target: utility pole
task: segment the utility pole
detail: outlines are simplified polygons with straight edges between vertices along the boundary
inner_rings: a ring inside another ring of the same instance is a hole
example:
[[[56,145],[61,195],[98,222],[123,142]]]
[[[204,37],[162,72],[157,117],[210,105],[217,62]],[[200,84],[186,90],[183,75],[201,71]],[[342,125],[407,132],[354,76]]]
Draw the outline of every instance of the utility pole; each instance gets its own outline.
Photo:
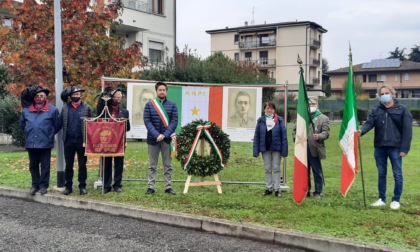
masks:
[[[63,77],[62,54],[62,42],[61,17],[61,13],[60,0],[54,0],[54,30],[55,52],[55,89],[56,105],[57,109],[61,112],[62,107],[63,103],[61,99],[61,95],[63,88]],[[63,188],[65,183],[64,168],[64,148],[62,138],[63,133],[61,129],[56,135],[57,157],[57,188]]]

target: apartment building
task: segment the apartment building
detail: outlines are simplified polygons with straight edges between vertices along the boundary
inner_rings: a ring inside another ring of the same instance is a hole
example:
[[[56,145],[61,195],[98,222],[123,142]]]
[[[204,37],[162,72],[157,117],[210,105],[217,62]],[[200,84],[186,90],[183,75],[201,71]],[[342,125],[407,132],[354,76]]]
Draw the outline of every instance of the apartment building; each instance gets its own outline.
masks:
[[[240,64],[251,64],[257,66],[260,72],[268,75],[278,83],[283,84],[288,83],[290,91],[297,91],[299,83],[299,79],[297,57],[299,55],[303,63],[305,81],[310,95],[323,95],[322,88],[322,48],[323,34],[327,32],[322,26],[316,23],[308,21],[287,22],[258,25],[249,25],[246,21],[244,26],[205,31],[211,35],[211,53],[221,52]]]
[[[163,63],[166,57],[175,58],[176,48],[176,0],[104,0],[110,3],[117,1],[122,1],[124,8],[121,18],[123,23],[111,31],[110,35],[126,37],[126,47],[127,47],[137,40],[143,44],[142,50],[143,54],[147,59],[149,63]]]
[[[124,7],[122,14],[119,18],[123,21],[121,25],[111,28],[110,35],[124,37],[126,41],[125,47],[129,47],[133,43],[137,41],[142,43],[142,50],[143,56],[145,56],[149,63],[162,63],[167,56],[174,59],[176,51],[176,0],[90,0],[93,5],[98,1],[105,1],[106,4],[112,4],[121,1]],[[0,17],[6,18],[4,25],[10,25],[13,18],[6,10],[0,8]],[[15,0],[16,5],[25,1],[23,0]]]
[[[420,98],[420,63],[406,60],[392,59],[375,59],[370,62],[354,65],[353,68],[354,78],[355,82],[360,82],[365,93],[367,95],[371,98],[376,98],[377,87],[383,83],[388,84],[395,88],[397,92],[397,98]],[[345,67],[327,72],[330,77],[332,94],[338,97],[343,97],[343,86],[348,77],[348,67]]]

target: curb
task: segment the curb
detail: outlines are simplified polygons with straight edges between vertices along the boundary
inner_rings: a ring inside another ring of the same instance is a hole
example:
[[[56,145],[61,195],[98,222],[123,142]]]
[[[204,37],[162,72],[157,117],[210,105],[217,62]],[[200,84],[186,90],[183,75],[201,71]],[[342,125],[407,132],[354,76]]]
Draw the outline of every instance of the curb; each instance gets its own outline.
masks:
[[[0,185],[0,196],[19,198],[25,200],[79,209],[88,210],[109,214],[127,217],[192,229],[196,230],[258,241],[272,244],[281,245],[303,249],[308,251],[333,252],[340,251],[363,252],[380,252],[411,251],[409,250],[398,250],[380,246],[364,243],[358,243],[341,239],[325,237],[314,235],[309,235],[286,230],[262,227],[255,225],[238,223],[212,218],[159,210],[153,210],[139,207],[135,207],[114,203],[109,203],[80,199],[54,194],[49,194],[41,195],[37,193],[35,196],[31,196],[27,190],[5,187]]]

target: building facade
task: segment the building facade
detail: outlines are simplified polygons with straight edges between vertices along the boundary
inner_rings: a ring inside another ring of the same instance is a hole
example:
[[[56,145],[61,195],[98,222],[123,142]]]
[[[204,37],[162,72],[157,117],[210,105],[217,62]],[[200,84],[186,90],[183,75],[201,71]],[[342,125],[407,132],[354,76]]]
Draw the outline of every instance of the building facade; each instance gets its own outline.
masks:
[[[104,0],[110,3],[117,1],[122,1],[124,8],[123,12],[120,17],[122,24],[112,29],[110,34],[114,36],[123,36],[126,40],[126,48],[136,41],[142,42],[142,52],[149,64],[154,63],[163,63],[166,57],[175,58],[176,48],[176,0]]]
[[[392,59],[377,59],[367,63],[358,64],[353,66],[354,82],[360,83],[365,94],[371,98],[376,98],[377,87],[382,84],[388,84],[396,89],[398,98],[420,98],[420,63],[406,60]],[[327,72],[330,77],[332,95],[339,97],[343,97],[343,88],[344,84],[347,80],[348,68],[346,67]]]
[[[142,51],[143,55],[149,64],[154,63],[163,63],[166,57],[174,58],[176,51],[176,0],[91,0],[92,5],[99,1],[105,1],[106,4],[112,4],[120,1],[124,5],[122,15],[118,18],[122,20],[122,24],[111,28],[109,35],[123,37],[126,42],[124,46],[126,48],[137,41],[142,43]],[[0,17],[5,19],[4,25],[11,25],[12,16],[5,10],[0,9]],[[15,0],[16,5],[25,1],[23,0]]]
[[[283,84],[288,83],[290,91],[297,91],[299,83],[299,79],[297,57],[299,55],[303,63],[305,81],[309,92],[313,95],[322,95],[322,48],[323,34],[328,31],[316,23],[308,21],[301,22],[289,22],[259,25],[248,25],[246,21],[244,26],[206,31],[211,37],[211,53],[221,52],[239,64],[251,64],[257,66],[261,72],[268,75],[276,81],[274,82]]]

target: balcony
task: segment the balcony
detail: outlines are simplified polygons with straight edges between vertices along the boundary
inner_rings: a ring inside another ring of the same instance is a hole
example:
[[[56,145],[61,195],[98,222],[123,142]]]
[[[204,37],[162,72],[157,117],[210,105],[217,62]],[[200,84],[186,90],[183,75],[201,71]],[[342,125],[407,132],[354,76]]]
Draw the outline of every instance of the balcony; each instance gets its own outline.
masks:
[[[248,59],[240,61],[237,61],[238,64],[245,66],[253,66],[261,68],[268,68],[275,67],[276,65],[276,59],[271,59],[261,58],[257,60]]]
[[[246,40],[241,40],[239,43],[239,48],[242,49],[258,48],[263,47],[275,47],[276,45],[276,39],[273,38],[264,40],[259,39],[255,38],[256,39]]]
[[[319,59],[310,59],[310,64],[309,62],[310,67],[320,67],[320,63],[321,63]]]
[[[144,2],[140,0],[107,0],[109,4],[120,2],[122,3],[124,8],[127,8],[143,12],[154,14],[163,15],[163,9],[158,7],[154,8],[147,2]]]
[[[321,46],[321,44],[319,40],[313,39],[310,44],[310,47],[313,49],[319,49]]]

